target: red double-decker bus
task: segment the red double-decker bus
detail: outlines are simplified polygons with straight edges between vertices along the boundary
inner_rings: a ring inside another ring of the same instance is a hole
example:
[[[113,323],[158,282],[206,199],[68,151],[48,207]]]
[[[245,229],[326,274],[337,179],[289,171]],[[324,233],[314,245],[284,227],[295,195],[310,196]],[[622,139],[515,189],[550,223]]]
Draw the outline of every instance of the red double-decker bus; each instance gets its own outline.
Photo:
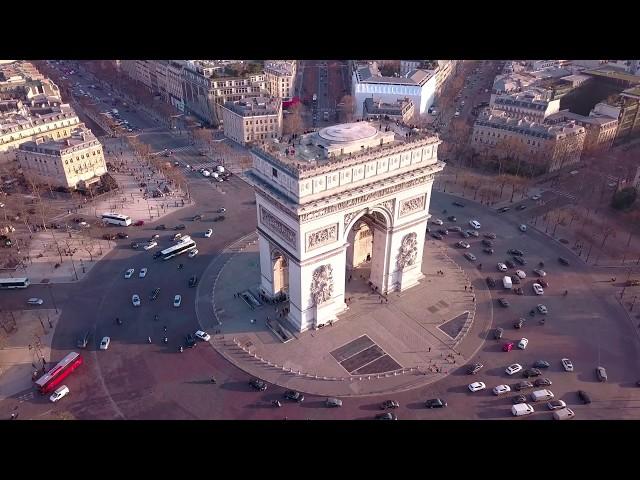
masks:
[[[38,379],[35,383],[41,394],[46,394],[53,390],[70,374],[79,366],[83,363],[83,359],[81,355],[75,352],[71,352],[60,361],[57,365],[44,375]]]

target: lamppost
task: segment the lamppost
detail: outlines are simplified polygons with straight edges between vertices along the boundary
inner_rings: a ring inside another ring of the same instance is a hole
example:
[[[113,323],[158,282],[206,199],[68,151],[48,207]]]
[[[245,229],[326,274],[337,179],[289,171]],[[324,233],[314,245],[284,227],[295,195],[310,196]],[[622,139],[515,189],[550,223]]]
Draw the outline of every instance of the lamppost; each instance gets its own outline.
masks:
[[[632,303],[630,307],[630,311],[633,311],[634,305],[637,298],[637,296],[634,296],[632,300]]]
[[[47,284],[51,299],[57,315],[58,311],[58,310],[52,290],[50,282],[49,284]]]

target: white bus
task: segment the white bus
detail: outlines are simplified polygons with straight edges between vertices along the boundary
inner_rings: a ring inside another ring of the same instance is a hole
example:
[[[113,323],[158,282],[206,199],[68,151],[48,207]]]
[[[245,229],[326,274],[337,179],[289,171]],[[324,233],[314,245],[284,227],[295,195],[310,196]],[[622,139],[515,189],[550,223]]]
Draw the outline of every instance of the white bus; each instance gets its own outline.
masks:
[[[102,222],[123,226],[127,226],[131,225],[131,218],[125,215],[116,213],[103,213],[102,216]]]
[[[167,260],[176,256],[192,250],[196,249],[196,244],[192,239],[187,241],[182,241],[173,246],[161,251],[160,253],[163,260]]]
[[[0,280],[0,289],[8,289],[23,288],[27,288],[30,284],[29,278],[4,278]]]

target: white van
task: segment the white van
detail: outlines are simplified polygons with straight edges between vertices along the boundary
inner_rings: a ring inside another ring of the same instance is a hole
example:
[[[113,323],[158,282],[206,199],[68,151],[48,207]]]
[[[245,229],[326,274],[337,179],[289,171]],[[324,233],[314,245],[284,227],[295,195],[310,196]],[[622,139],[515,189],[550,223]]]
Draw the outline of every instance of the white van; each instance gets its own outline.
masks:
[[[534,413],[534,408],[530,405],[525,403],[521,403],[519,404],[513,405],[511,410],[514,417],[515,416],[521,416],[528,415]]]
[[[574,418],[575,414],[572,409],[566,408],[562,408],[564,409],[557,410],[553,412],[553,416],[554,420],[564,420]]]
[[[50,397],[50,401],[54,403],[56,402],[65,396],[70,392],[69,388],[65,385],[63,385],[54,391],[54,392]]]
[[[548,401],[553,399],[554,395],[550,390],[546,389],[541,389],[543,390],[534,391],[531,395],[531,397],[532,401],[536,402],[543,401]]]
[[[225,172],[225,168],[223,166],[219,165],[217,166],[216,167],[216,171],[219,173],[223,173]]]
[[[512,282],[512,278],[511,280],[510,276],[504,276],[503,279],[503,285],[504,289],[511,289],[513,285]]]

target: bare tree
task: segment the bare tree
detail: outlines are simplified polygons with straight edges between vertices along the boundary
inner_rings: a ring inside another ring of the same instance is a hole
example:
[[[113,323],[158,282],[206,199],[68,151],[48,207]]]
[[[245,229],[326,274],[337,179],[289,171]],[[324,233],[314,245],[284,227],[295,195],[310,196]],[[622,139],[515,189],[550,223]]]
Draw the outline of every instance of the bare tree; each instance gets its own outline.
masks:
[[[300,134],[304,131],[303,108],[303,104],[299,103],[290,108],[289,113],[284,117],[283,122],[283,133],[292,135],[296,134]]]
[[[340,107],[340,114],[342,121],[347,123],[353,121],[354,117],[356,103],[354,97],[350,95],[346,95],[342,97],[342,98],[338,106]]]

